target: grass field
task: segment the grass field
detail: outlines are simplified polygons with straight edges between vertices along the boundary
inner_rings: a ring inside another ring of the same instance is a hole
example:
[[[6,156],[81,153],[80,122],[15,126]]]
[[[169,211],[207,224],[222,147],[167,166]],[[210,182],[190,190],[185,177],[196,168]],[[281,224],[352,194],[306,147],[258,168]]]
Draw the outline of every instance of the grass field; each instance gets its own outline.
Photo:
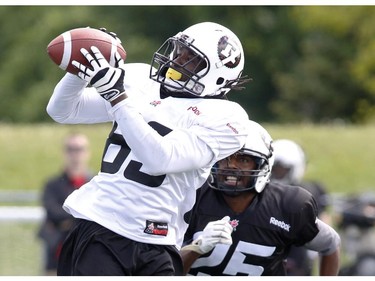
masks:
[[[375,175],[373,167],[375,156],[375,126],[328,126],[306,125],[283,125],[263,124],[275,139],[280,138],[291,138],[302,145],[308,157],[308,167],[306,178],[311,179],[317,179],[325,184],[328,190],[335,193],[359,193],[370,190],[375,191]],[[0,166],[0,190],[31,190],[39,193],[46,179],[52,175],[60,171],[62,164],[61,146],[63,137],[70,131],[79,131],[87,134],[91,142],[92,152],[91,167],[96,172],[99,168],[102,151],[105,140],[111,128],[111,124],[97,125],[61,125],[57,124],[19,125],[0,124],[0,143],[1,151]],[[41,274],[42,253],[40,241],[36,237],[37,223],[16,223],[0,222],[0,276],[33,276]],[[36,206],[40,202],[34,202]]]
[[[306,178],[319,180],[326,184],[328,190],[335,192],[354,193],[369,189],[375,190],[375,174],[372,167],[375,157],[375,126],[351,126],[281,125],[264,124],[265,128],[270,132],[274,139],[281,138],[290,138],[300,143],[303,147],[308,157],[308,166]],[[98,170],[105,140],[111,128],[111,124],[97,125],[62,125],[58,124],[40,125],[14,125],[0,124],[1,133],[0,138],[1,155],[0,162],[0,189],[22,189],[39,191],[47,178],[60,170],[62,162],[61,147],[62,138],[70,131],[80,131],[86,133],[90,138],[92,150],[91,166],[94,171]]]
[[[42,266],[43,254],[41,244],[36,235],[38,228],[38,223],[0,222],[1,231],[0,232],[0,276],[36,276],[43,275],[43,270]]]

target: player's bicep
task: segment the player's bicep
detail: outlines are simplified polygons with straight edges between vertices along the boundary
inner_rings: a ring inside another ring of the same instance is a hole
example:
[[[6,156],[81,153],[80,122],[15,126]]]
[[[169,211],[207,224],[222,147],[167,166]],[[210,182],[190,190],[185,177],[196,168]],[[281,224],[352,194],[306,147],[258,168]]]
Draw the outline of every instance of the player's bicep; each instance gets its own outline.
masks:
[[[337,232],[331,227],[329,225],[318,219],[316,221],[317,226],[319,230],[318,234],[309,242],[304,245],[306,248],[311,250],[316,251],[323,255],[327,255],[331,254],[336,251],[339,246],[341,242],[340,238]]]

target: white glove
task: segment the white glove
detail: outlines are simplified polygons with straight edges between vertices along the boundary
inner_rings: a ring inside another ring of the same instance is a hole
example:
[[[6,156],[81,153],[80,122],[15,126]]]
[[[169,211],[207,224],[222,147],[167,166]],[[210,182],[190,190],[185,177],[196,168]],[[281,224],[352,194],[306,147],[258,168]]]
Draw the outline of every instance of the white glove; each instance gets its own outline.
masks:
[[[115,61],[115,67],[117,68],[123,65],[124,65],[124,61],[120,54],[116,51],[114,55]]]
[[[125,93],[124,85],[123,84],[125,72],[122,68],[117,68],[110,66],[106,59],[105,59],[100,51],[97,47],[93,46],[92,45],[91,50],[93,52],[93,56],[85,49],[83,48],[80,50],[90,64],[92,69],[74,60],[72,64],[79,69],[78,76],[95,87],[99,94],[105,99],[110,102],[114,100]],[[115,56],[117,65],[121,65],[121,58],[118,53]]]
[[[210,251],[218,244],[223,244],[232,245],[232,239],[231,234],[234,228],[229,224],[230,216],[226,216],[220,220],[216,221],[209,222],[204,229],[201,235],[189,245],[182,248],[182,250],[191,250],[196,252],[200,254],[204,254]]]

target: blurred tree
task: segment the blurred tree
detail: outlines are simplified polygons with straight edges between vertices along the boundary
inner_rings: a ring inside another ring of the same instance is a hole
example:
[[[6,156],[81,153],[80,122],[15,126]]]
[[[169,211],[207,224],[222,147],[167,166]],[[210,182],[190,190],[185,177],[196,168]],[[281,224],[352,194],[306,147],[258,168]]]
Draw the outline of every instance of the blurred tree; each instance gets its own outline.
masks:
[[[8,122],[38,122],[48,120],[45,107],[54,85],[63,74],[62,70],[58,69],[48,58],[46,48],[49,42],[59,34],[66,30],[80,26],[85,26],[95,23],[89,9],[75,6],[69,7],[46,6],[8,7],[0,7],[0,32],[1,40],[0,89],[1,102],[0,109],[0,120]]]
[[[276,115],[277,120],[293,122],[297,120],[313,122],[329,121],[339,119],[348,122],[365,122],[375,118],[375,84],[374,80],[375,60],[375,19],[373,15],[375,11],[374,7],[343,7],[320,6],[315,7],[294,7],[290,12],[291,19],[299,27],[298,50],[300,55],[290,62],[289,68],[279,68],[273,76],[276,86],[279,90],[277,98],[272,101],[271,109]]]
[[[261,122],[324,122],[339,118],[349,122],[369,122],[375,119],[375,80],[373,79],[375,70],[375,20],[373,16],[375,7],[360,6],[175,6],[0,6],[0,60],[0,122],[52,122],[44,110],[54,86],[65,73],[50,61],[46,53],[46,47],[53,38],[67,30],[78,27],[89,26],[98,28],[105,27],[119,35],[128,54],[127,62],[139,62],[150,63],[154,51],[170,36],[196,22],[205,21],[215,21],[228,26],[241,38],[245,52],[245,71],[253,80],[244,92],[230,93],[230,98],[241,103],[248,112],[251,118]]]

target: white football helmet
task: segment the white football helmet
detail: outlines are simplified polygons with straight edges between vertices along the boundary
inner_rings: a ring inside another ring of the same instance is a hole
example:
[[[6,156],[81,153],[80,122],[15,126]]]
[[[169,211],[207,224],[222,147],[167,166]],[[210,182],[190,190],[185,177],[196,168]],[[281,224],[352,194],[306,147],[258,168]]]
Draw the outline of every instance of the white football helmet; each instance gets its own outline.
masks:
[[[240,195],[244,191],[254,190],[259,193],[262,192],[269,180],[274,160],[272,144],[272,139],[268,132],[258,123],[249,120],[248,129],[248,136],[244,147],[237,152],[236,155],[248,155],[255,161],[256,167],[252,170],[242,170],[231,168],[233,167],[219,168],[217,164],[213,167],[211,173],[213,177],[213,182],[210,184],[211,188],[225,192],[227,195],[234,196]],[[245,177],[251,178],[247,186],[241,186],[241,179]],[[232,182],[236,179],[236,184],[226,185],[224,180],[227,179],[230,178]]]
[[[305,154],[302,148],[296,142],[286,139],[278,139],[280,140],[275,140],[273,144],[275,157],[275,162],[271,176],[271,181],[287,184],[297,184],[301,182],[303,177],[305,173],[306,165],[306,161]],[[278,172],[279,167],[283,172]]]
[[[191,96],[196,96],[200,97],[209,96],[223,96],[232,89],[235,89],[237,84],[239,85],[245,80],[249,80],[241,76],[244,66],[244,55],[241,43],[237,36],[229,29],[221,25],[210,22],[202,22],[194,25],[166,40],[165,42],[155,53],[152,60],[151,67],[150,78],[164,85],[169,91],[176,92],[184,92]],[[182,65],[174,61],[177,58],[179,50],[188,48],[193,55],[190,61]],[[201,60],[199,64],[204,66],[204,68],[196,72],[184,68],[188,63],[197,58]]]

